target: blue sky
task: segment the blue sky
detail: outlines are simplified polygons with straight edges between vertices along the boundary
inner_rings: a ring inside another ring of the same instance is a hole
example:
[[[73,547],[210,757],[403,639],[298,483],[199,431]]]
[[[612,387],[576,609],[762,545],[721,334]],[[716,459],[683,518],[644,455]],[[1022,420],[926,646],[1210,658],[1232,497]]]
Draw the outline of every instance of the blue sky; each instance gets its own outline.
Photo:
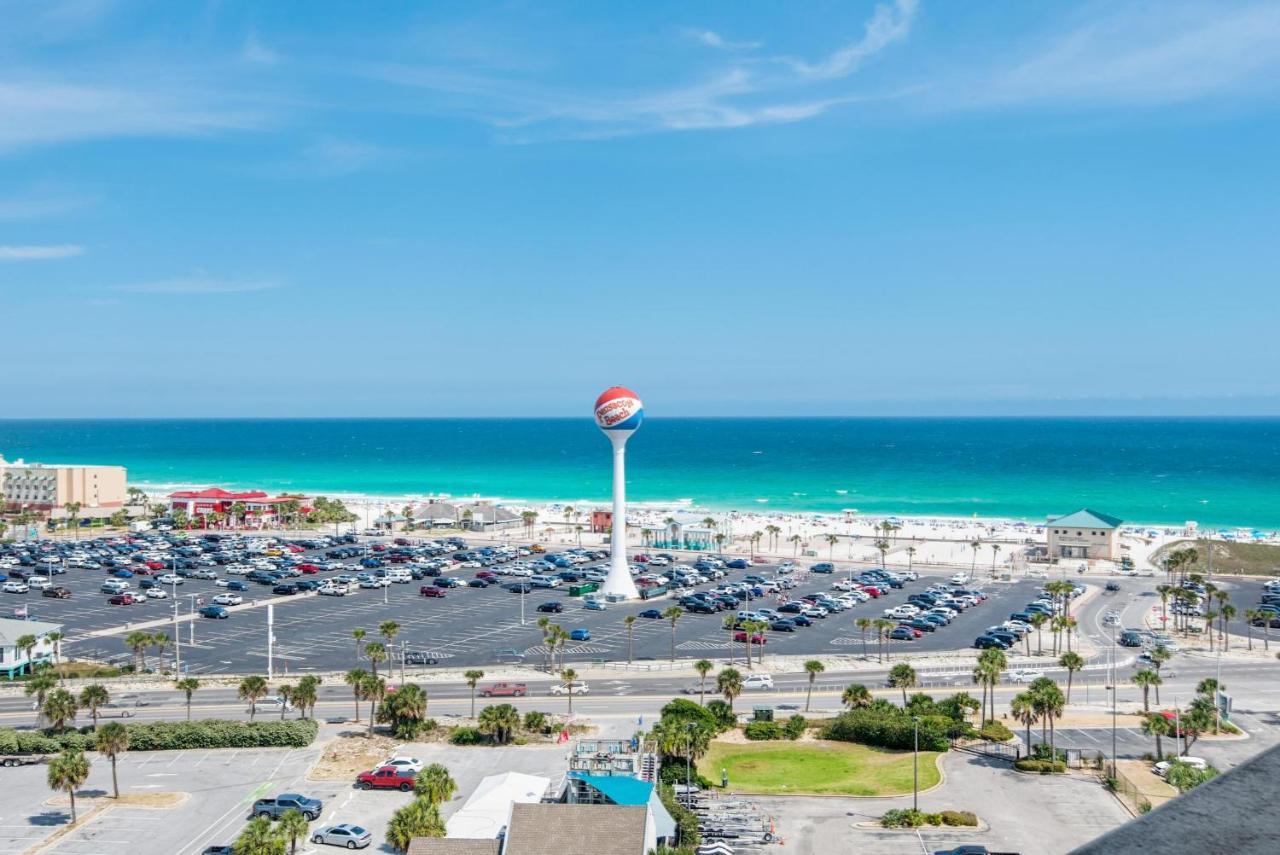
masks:
[[[1059,3],[1055,2],[571,3],[323,3],[152,2],[0,2],[0,308],[7,345],[0,416],[295,415],[580,415],[613,382],[637,388],[652,414],[1280,413],[1276,336],[1280,261],[1280,6],[1267,2]]]

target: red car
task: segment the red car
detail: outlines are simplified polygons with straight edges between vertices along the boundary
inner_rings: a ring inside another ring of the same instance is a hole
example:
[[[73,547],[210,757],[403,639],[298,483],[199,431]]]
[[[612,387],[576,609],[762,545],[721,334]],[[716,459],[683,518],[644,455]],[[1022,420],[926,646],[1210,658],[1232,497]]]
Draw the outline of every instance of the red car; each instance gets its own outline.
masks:
[[[909,630],[912,634],[914,638],[921,638],[924,633],[922,630],[910,626],[906,624],[900,624],[895,628]]]
[[[136,601],[132,594],[126,593],[122,593],[109,597],[108,603],[112,605],[131,605]]]
[[[646,563],[650,561],[650,557],[646,554],[641,553],[634,555],[632,560],[637,563]]]
[[[394,544],[398,546],[409,546],[409,539],[402,537],[398,537],[393,540]]]
[[[754,633],[751,638],[751,643],[762,645],[766,643],[766,639],[764,635],[760,633]],[[734,642],[745,643],[747,640],[747,633],[744,631],[739,631],[734,634]]]
[[[374,552],[382,552],[386,550],[386,545],[381,543],[374,543],[371,547]]]
[[[442,598],[446,596],[446,591],[441,588],[433,586],[422,586],[420,589],[420,597],[438,598]]]
[[[382,789],[397,789],[403,792],[410,792],[414,786],[415,777],[414,773],[406,769],[388,766],[359,774],[357,778],[357,785],[363,790]]]
[[[877,587],[870,585],[865,585],[860,588],[872,597],[875,598],[879,598],[883,592]]]
[[[484,698],[495,697],[524,697],[527,693],[527,686],[523,683],[511,683],[499,682],[482,686],[479,691],[479,695]]]
[[[482,579],[494,579],[498,578],[497,574],[492,571],[482,570],[475,573],[475,578]]]
[[[294,544],[286,544],[284,548],[289,552],[294,554],[301,553],[305,551],[304,547]]]
[[[297,570],[304,574],[316,574],[320,571],[317,565],[309,563],[301,563],[295,566]]]
[[[151,570],[161,570],[165,568],[163,562],[153,560],[145,562],[147,568]]]

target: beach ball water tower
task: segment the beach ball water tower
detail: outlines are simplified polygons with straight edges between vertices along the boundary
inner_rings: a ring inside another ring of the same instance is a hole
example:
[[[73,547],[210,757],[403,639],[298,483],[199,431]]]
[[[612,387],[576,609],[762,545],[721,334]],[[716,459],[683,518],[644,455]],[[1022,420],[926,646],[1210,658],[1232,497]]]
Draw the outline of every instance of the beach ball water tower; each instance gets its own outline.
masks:
[[[626,552],[625,451],[626,442],[639,427],[643,419],[643,405],[636,393],[624,387],[614,386],[604,391],[596,400],[594,411],[596,424],[610,441],[613,449],[613,500],[611,536],[611,565],[601,591],[606,595],[637,598],[638,592],[630,573]]]

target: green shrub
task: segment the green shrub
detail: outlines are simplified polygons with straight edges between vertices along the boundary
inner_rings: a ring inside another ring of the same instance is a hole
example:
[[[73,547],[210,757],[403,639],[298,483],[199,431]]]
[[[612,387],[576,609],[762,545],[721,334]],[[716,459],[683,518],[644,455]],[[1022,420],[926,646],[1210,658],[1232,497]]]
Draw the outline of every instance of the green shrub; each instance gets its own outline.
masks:
[[[659,783],[670,786],[690,784],[704,790],[712,788],[712,782],[698,773],[696,767],[691,766],[687,769],[684,757],[663,756],[659,774]],[[686,782],[686,773],[689,777]]]
[[[1042,760],[1056,759],[1061,762],[1065,762],[1066,758],[1066,752],[1062,749],[1054,749],[1053,753],[1055,756],[1051,759],[1050,749],[1048,745],[1043,743],[1038,743],[1032,746],[1031,757]]]
[[[744,734],[748,740],[758,741],[777,740],[783,737],[783,729],[778,723],[771,721],[752,721],[745,726]]]
[[[966,811],[959,811],[945,810],[936,815],[941,819],[941,825],[956,827],[975,827],[979,824],[977,818],[974,813]]]
[[[163,721],[127,724],[130,751],[147,751],[226,748],[305,747],[313,742],[318,730],[317,722],[311,720],[291,719],[282,721],[265,721],[249,722],[222,720],[180,721]],[[92,730],[83,731],[72,729],[61,732],[16,732],[7,728],[0,728],[0,750],[19,754],[56,753],[66,749],[91,750],[94,742]]]
[[[487,738],[482,732],[475,728],[464,726],[455,728],[449,738],[449,742],[454,745],[459,745],[463,746],[480,744],[487,741]]]
[[[659,786],[659,796],[662,803],[676,823],[678,840],[681,847],[696,847],[701,841],[698,816],[677,800],[671,786],[663,784]]]
[[[803,715],[796,714],[791,716],[786,722],[783,728],[786,738],[792,740],[797,740],[805,733],[807,726],[807,721]]]
[[[886,828],[917,828],[925,824],[927,814],[920,811],[909,809],[890,809],[884,814],[881,820],[881,825]]]
[[[976,815],[971,812],[946,810],[938,813],[930,813],[909,809],[891,809],[884,814],[881,820],[882,827],[891,828],[917,828],[925,825],[959,827],[975,827],[979,824]]]
[[[1151,802],[1144,799],[1138,805],[1138,809],[1140,814],[1145,814],[1151,811],[1152,807]]]
[[[1046,759],[1027,758],[1023,758],[1015,761],[1015,768],[1021,771],[1028,772],[1033,772],[1041,774],[1049,774],[1065,772],[1066,766],[1064,762],[1060,761],[1050,761]]]
[[[823,729],[823,738],[903,750],[912,750],[915,744],[915,727],[912,717],[899,708],[889,704],[871,706],[842,713]],[[919,746],[920,750],[945,751],[951,747],[947,734],[953,722],[945,716],[930,715],[921,717],[919,727]]]
[[[1001,722],[993,720],[988,720],[978,732],[981,738],[990,741],[1005,742],[1013,739],[1014,735],[1010,729]]]
[[[547,714],[539,711],[531,711],[526,713],[523,719],[523,727],[527,732],[541,734],[548,734],[551,730]]]
[[[708,701],[705,710],[711,714],[718,732],[723,732],[731,729],[736,726],[736,715],[727,702],[719,699]]]

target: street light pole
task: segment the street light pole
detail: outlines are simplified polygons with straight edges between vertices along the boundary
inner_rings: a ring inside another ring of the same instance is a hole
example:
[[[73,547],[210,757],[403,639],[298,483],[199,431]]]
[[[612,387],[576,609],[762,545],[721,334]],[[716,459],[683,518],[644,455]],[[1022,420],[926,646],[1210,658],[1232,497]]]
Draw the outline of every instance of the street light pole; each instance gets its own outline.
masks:
[[[913,716],[914,732],[913,765],[913,811],[918,811],[918,740],[920,719],[919,716]]]
[[[1113,630],[1111,650],[1111,680],[1112,702],[1112,751],[1111,760],[1112,778],[1116,778],[1117,764],[1117,707],[1118,685],[1115,668],[1116,635]]]

